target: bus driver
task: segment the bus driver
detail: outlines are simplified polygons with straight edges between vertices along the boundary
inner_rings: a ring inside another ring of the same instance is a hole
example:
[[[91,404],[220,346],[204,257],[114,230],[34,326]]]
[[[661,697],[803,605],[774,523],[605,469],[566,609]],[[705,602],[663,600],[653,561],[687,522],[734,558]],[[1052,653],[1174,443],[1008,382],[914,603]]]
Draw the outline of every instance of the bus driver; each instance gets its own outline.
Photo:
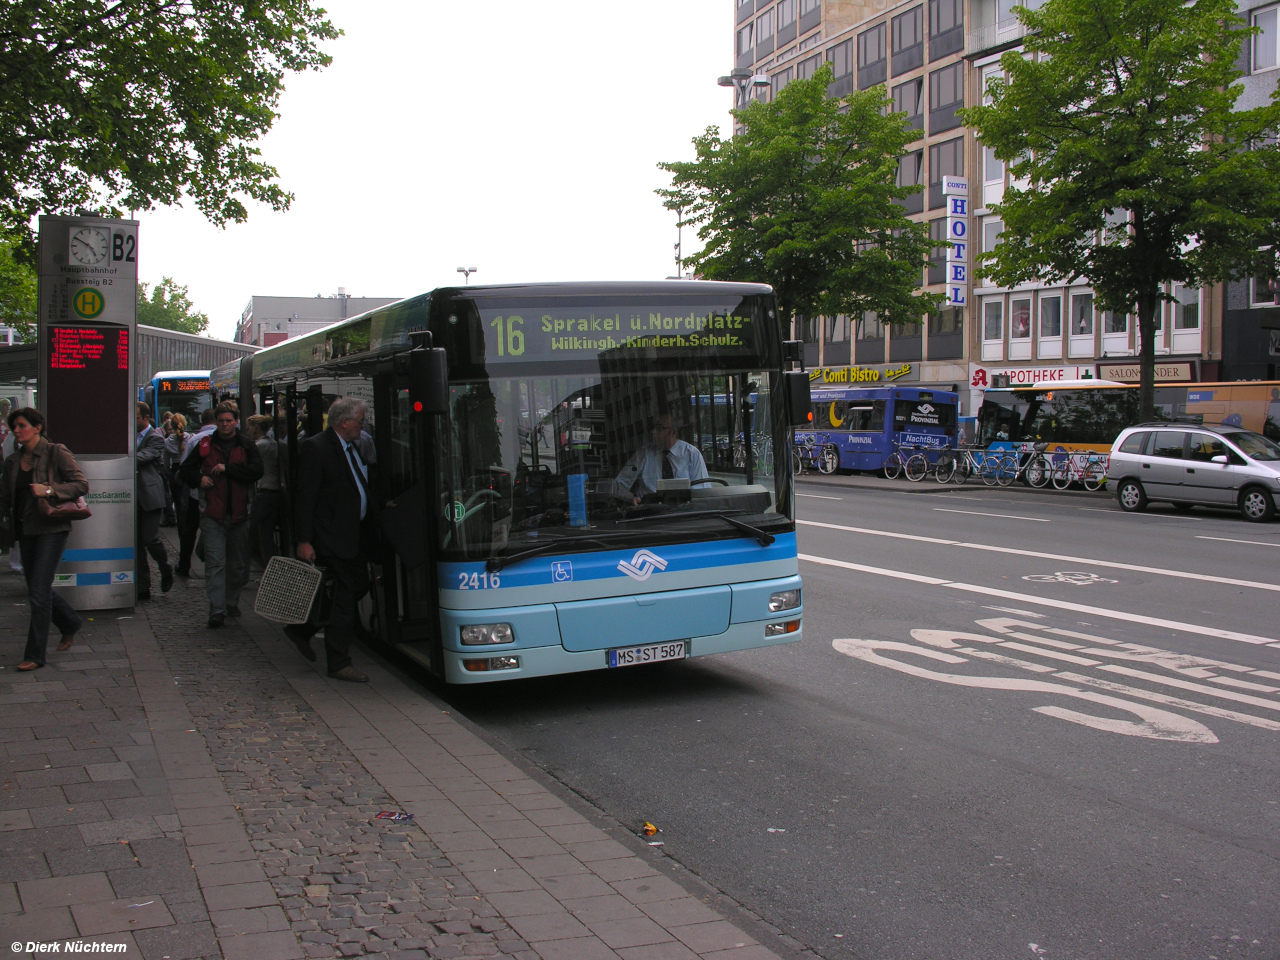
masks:
[[[678,438],[675,424],[669,413],[655,416],[651,424],[651,441],[633,454],[616,479],[618,483],[634,494],[637,504],[640,497],[657,492],[657,480],[687,478],[692,483],[707,479],[708,473],[703,456],[696,447]]]

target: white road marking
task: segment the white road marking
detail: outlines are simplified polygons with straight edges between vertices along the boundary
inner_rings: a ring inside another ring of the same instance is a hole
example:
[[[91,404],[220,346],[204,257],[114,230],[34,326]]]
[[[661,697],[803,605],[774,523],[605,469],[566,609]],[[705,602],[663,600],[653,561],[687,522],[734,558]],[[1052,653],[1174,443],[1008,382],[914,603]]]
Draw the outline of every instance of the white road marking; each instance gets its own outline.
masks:
[[[1199,539],[1248,544],[1272,547],[1280,547],[1280,543],[1276,543],[1229,538],[1215,537],[1198,535],[1194,538]]]
[[[1068,681],[1085,684],[1118,693],[1220,718],[1227,719],[1275,732],[1280,730],[1280,722],[1265,719],[1142,689],[1097,678],[1065,672],[1054,675]]]
[[[971,676],[939,672],[882,655],[881,651],[903,652],[954,665],[965,663],[967,658],[934,649],[893,641],[865,640],[848,638],[832,640],[833,649],[848,656],[914,676],[963,687],[1053,694],[1109,706],[1139,716],[1141,723],[1096,716],[1057,706],[1038,706],[1032,708],[1035,712],[1095,729],[1124,735],[1166,740],[1212,744],[1218,742],[1216,735],[1202,724],[1181,715],[1062,684],[1016,678]]]
[[[939,586],[1041,606],[1084,613],[1101,617],[1257,645],[1276,644],[1275,639],[1161,618],[1149,617],[1127,611],[1115,610],[971,584],[924,576],[917,574],[809,555],[800,554],[799,559],[814,563],[931,585]]]
[[[1040,613],[999,606],[990,606],[984,605],[984,609],[1030,617],[1037,619],[1043,619],[1046,615]]]
[[[931,508],[936,512],[943,512],[1009,519],[1037,522],[1053,522],[1048,519],[1019,516],[975,511],[940,508]]]
[[[1100,666],[1100,670],[1190,691],[1209,694],[1216,697],[1280,712],[1280,702],[1250,695],[1226,690],[1219,690],[1200,684],[1138,670],[1120,665],[1108,664]]]
[[[801,493],[797,493],[795,496],[808,498],[830,500],[843,500],[843,497],[837,497],[814,495],[805,494]]]
[[[1279,592],[1280,585],[1141,565],[1059,554],[986,544],[957,541],[948,539],[806,520],[796,520],[797,524],[801,525],[890,538],[1043,559],[1063,561],[1193,580]]]
[[[1227,677],[1219,677],[1215,676],[1207,678],[1209,681],[1242,689],[1265,693],[1275,693],[1280,692],[1280,687],[1268,686],[1249,682]]]
[[[1096,584],[1115,584],[1119,582],[1113,579],[1103,578],[1090,572],[1072,571],[1059,571],[1052,574],[1037,574],[1022,576],[1023,580],[1033,582],[1050,582],[1065,583],[1080,586],[1084,586]]]
[[[1189,520],[1195,522],[1203,522],[1205,518],[1190,517],[1184,514],[1179,514],[1174,516],[1159,514],[1142,513],[1141,516],[1153,519],[1172,520]],[[1081,510],[1089,512],[1101,512],[1116,515],[1125,513],[1117,508],[1105,510],[1100,508],[1092,508],[1082,507]]]

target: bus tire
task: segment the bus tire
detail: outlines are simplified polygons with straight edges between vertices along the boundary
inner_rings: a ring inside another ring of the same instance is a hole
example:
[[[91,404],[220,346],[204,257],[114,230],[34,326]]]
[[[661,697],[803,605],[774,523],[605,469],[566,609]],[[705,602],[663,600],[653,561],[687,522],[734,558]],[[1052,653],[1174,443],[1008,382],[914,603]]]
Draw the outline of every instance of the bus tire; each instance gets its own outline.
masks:
[[[1127,512],[1145,512],[1148,502],[1144,489],[1139,481],[1132,479],[1126,479],[1120,483],[1117,489],[1117,499],[1121,509]]]
[[[1259,486],[1250,486],[1243,489],[1239,497],[1238,504],[1241,513],[1245,520],[1252,522],[1263,523],[1270,522],[1275,516],[1275,506],[1272,494],[1264,488]]]

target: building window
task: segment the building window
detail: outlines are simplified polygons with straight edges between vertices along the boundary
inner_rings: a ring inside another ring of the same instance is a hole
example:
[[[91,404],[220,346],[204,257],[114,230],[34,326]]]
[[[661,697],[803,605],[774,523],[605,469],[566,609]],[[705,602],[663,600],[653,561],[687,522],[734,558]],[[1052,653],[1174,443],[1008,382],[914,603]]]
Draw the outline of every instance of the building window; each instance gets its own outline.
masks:
[[[1094,331],[1093,294],[1078,294],[1072,296],[1071,331],[1071,336],[1092,336]]]
[[[946,243],[946,218],[937,218],[929,221],[929,238],[937,244],[931,248],[927,283],[932,284],[946,283],[946,257],[949,247]]]
[[[892,49],[893,53],[892,72],[894,77],[924,64],[923,7],[918,6],[892,19]]]
[[[822,60],[821,55],[816,55],[800,62],[797,66],[797,77],[800,79],[810,79],[815,75],[821,64]]]
[[[858,88],[865,89],[885,81],[887,74],[885,24],[882,23],[858,35]]]
[[[983,219],[982,226],[982,253],[989,253],[993,252],[1000,239],[1003,229],[1003,222],[1001,218],[988,217]]]
[[[962,330],[963,314],[963,308],[957,307],[953,308],[945,308],[929,316],[929,333],[930,337],[959,334]]]
[[[922,186],[924,157],[922,150],[909,153],[899,159],[896,183],[900,187]],[[923,191],[919,191],[898,201],[906,213],[919,213],[923,211]]]
[[[929,147],[930,209],[939,209],[945,207],[945,200],[942,190],[942,181],[945,176],[963,177],[965,173],[964,162],[964,138],[957,138],[940,144],[934,144]]]
[[[821,23],[821,0],[800,0],[799,11],[799,32],[803,34],[816,27]]]
[[[790,83],[793,75],[793,69],[789,67],[771,76],[771,90],[772,98],[776,99],[777,95],[786,85]]]
[[[984,146],[982,150],[983,160],[984,182],[988,184],[1003,184],[1004,176],[1004,163],[996,155],[994,148]]]
[[[1174,330],[1193,330],[1199,328],[1199,289],[1180,285],[1175,288],[1176,303],[1174,313]]]
[[[929,0],[929,61],[933,62],[944,56],[962,51],[964,43],[963,0]]]
[[[1001,300],[986,300],[983,305],[983,340],[989,342],[1003,342],[1003,304]]]
[[[776,43],[780,45],[794,40],[797,34],[796,23],[796,0],[779,0],[776,9]]]
[[[1124,334],[1128,332],[1128,315],[1124,313],[1118,313],[1114,311],[1106,311],[1104,314],[1104,333],[1109,334]]]
[[[1280,24],[1278,24],[1278,14],[1280,8],[1273,7],[1264,11],[1252,14],[1252,24],[1259,32],[1252,37],[1253,45],[1252,72],[1258,72],[1277,67],[1280,63]]]
[[[1019,298],[1011,300],[1010,321],[1010,339],[1028,339],[1031,335],[1031,298]]]
[[[757,56],[772,52],[774,45],[774,9],[769,9],[755,20]]]
[[[964,107],[963,74],[964,63],[960,61],[930,73],[930,110],[929,129],[931,134],[960,126],[961,122],[957,114],[958,109]]]
[[[828,96],[835,98],[846,96],[853,91],[853,41],[849,40],[827,49],[826,58],[832,64],[833,80],[828,89]]]
[[[874,310],[862,314],[857,323],[857,340],[882,340],[884,336],[883,326]]]
[[[1040,338],[1045,339],[1053,339],[1060,338],[1062,329],[1061,296],[1041,296],[1040,301]]]
[[[844,315],[838,315],[834,317],[827,317],[824,321],[826,327],[825,336],[825,343],[836,343],[845,342],[848,338],[848,318]]]
[[[895,112],[906,114],[909,129],[922,130],[924,126],[923,113],[923,96],[924,78],[920,77],[895,86],[892,91]]]
[[[739,59],[753,55],[754,51],[754,23],[748,23],[737,31],[737,55]]]
[[[1276,304],[1277,298],[1276,288],[1273,286],[1273,282],[1263,278],[1253,278],[1249,284],[1251,306],[1272,306]]]
[[[801,316],[797,316],[796,321],[799,334],[799,339],[806,343],[818,343],[818,338],[819,326],[817,318],[813,318]]]

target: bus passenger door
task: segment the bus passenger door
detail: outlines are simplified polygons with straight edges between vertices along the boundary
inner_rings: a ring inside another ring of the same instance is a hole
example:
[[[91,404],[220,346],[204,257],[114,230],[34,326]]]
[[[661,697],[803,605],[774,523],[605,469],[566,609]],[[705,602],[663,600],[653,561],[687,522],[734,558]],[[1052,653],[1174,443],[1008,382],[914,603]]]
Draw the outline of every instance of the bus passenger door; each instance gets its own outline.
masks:
[[[387,546],[383,567],[386,637],[393,642],[412,644],[419,660],[425,656],[433,673],[443,677],[443,653],[440,639],[435,545],[438,541],[437,510],[431,508],[437,501],[434,459],[437,432],[434,419],[413,412],[407,375],[386,371],[374,375],[374,394],[379,492],[385,502],[392,501],[396,527],[406,539],[400,541],[405,553]]]

